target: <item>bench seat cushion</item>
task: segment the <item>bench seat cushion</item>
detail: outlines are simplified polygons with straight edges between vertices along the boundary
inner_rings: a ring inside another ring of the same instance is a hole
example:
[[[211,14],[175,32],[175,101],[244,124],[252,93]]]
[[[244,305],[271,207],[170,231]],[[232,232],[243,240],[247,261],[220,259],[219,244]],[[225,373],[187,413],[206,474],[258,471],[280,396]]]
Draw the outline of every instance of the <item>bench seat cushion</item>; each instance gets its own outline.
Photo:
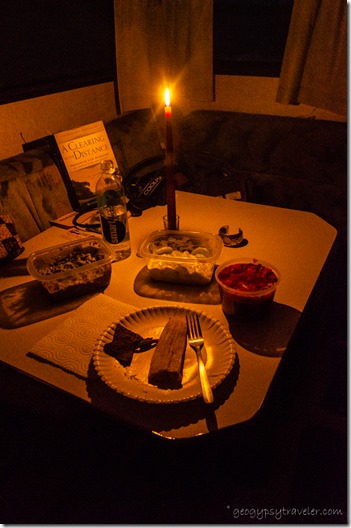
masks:
[[[7,212],[11,215],[21,240],[25,241],[51,226],[50,221],[70,212],[72,209],[62,177],[56,165],[48,154],[40,150],[32,150],[0,161],[0,212]]]

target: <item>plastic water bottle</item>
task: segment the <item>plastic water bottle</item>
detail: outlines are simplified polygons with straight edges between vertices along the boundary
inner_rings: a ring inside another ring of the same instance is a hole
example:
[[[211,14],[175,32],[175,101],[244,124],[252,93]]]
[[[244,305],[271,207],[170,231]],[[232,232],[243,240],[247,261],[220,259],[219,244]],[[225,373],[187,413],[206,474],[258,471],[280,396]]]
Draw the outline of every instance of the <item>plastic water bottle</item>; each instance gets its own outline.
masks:
[[[131,246],[130,242],[126,201],[122,178],[118,168],[114,168],[113,160],[105,160],[100,163],[101,175],[96,185],[96,195],[98,207],[100,215],[102,234],[105,241],[112,246],[115,253],[115,261],[123,260],[131,255]]]

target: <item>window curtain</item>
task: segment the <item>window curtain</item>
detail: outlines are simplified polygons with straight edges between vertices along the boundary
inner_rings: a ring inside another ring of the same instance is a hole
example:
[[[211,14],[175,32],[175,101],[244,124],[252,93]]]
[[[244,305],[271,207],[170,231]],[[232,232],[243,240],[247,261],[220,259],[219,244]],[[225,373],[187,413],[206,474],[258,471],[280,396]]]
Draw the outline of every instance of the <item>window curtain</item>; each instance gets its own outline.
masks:
[[[295,0],[292,15],[277,94],[277,102],[288,104],[295,104],[302,103],[321,108],[343,115],[347,114],[347,0]]]
[[[212,23],[213,19],[213,0],[114,0],[115,31],[118,93],[121,112],[156,106],[164,103],[164,86],[171,87],[172,101],[179,95],[198,101],[214,101],[213,50]]]

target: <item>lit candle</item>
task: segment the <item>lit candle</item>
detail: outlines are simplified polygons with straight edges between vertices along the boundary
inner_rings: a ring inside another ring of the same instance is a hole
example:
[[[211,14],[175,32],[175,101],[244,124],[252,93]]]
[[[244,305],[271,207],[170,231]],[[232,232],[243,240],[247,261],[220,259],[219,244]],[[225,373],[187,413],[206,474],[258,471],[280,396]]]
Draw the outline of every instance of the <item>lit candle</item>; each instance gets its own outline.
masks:
[[[176,229],[176,214],[175,191],[175,177],[173,157],[173,145],[172,122],[172,110],[170,104],[170,96],[169,89],[166,89],[165,94],[165,120],[166,160],[167,194],[166,193],[167,205],[168,229]]]
[[[172,112],[170,104],[170,92],[168,88],[165,91],[165,114],[166,118],[170,118],[172,114]]]

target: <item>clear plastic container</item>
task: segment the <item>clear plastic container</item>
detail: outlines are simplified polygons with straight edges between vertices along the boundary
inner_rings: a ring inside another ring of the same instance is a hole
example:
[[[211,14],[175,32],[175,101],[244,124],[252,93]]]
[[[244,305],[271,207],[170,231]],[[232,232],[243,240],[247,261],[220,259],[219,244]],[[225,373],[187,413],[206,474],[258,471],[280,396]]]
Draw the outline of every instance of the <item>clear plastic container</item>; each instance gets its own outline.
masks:
[[[216,260],[220,256],[223,246],[222,239],[217,235],[203,232],[199,232],[175,230],[159,230],[150,234],[140,247],[140,256],[148,260],[147,267],[152,279],[167,282],[189,284],[196,284],[200,285],[209,283],[212,279]]]
[[[102,240],[94,236],[85,238],[36,251],[30,254],[27,261],[27,268],[30,274],[39,281],[53,300],[57,301],[64,300],[96,291],[102,291],[109,285],[111,276],[111,264],[114,254],[107,244]]]
[[[216,268],[215,277],[220,289],[223,312],[229,315],[233,315],[241,317],[254,317],[264,315],[271,305],[281,278],[279,271],[270,263],[254,258],[230,259]]]

